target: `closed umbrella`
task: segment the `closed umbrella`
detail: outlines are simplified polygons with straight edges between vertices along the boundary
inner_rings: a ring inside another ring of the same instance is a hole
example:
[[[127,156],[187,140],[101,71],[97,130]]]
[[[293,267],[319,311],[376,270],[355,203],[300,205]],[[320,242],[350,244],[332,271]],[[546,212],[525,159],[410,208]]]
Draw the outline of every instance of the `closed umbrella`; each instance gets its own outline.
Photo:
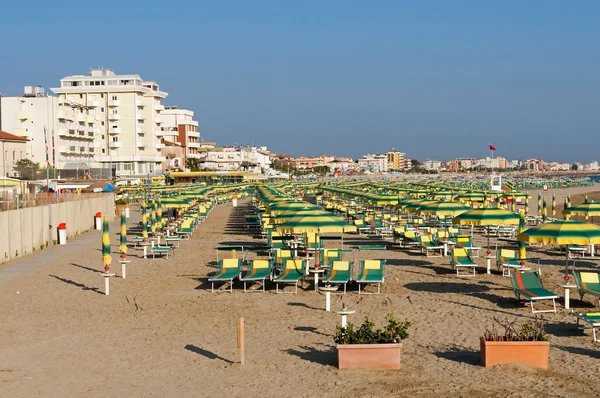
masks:
[[[141,218],[142,226],[142,238],[147,239],[148,237],[148,230],[147,226],[148,222],[148,218],[147,214],[146,209],[145,207],[142,207],[142,214]]]
[[[161,200],[162,199],[158,198],[157,203],[157,228],[160,230],[162,230],[162,205]]]
[[[520,211],[519,214],[519,234],[523,233],[526,229],[527,224],[526,223],[525,211]],[[522,259],[526,259],[526,242],[522,241],[519,241],[519,258]]]
[[[555,219],[556,219],[556,197],[555,193],[553,193],[552,200],[551,208],[552,214],[552,218]]]
[[[108,273],[110,269],[110,265],[112,261],[111,252],[109,225],[108,216],[105,215],[103,219],[102,245],[102,260],[104,267],[105,272]]]
[[[122,210],[121,213],[120,237],[120,247],[121,257],[124,258],[127,253],[127,240],[126,219],[126,215],[124,210]]]
[[[543,199],[542,214],[542,222],[545,223],[547,222],[547,204],[545,196]]]
[[[542,209],[541,194],[538,194],[537,207],[538,218],[542,216]]]

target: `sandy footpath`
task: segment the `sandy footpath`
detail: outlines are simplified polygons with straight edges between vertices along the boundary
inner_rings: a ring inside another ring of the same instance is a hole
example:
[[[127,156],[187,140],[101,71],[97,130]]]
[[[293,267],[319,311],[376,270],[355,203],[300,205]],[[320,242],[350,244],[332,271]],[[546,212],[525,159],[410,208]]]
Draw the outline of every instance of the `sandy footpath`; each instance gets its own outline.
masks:
[[[403,344],[401,371],[338,370],[333,335],[339,316],[323,311],[325,298],[313,291],[312,282],[296,295],[276,295],[270,283],[266,293],[243,293],[239,282],[232,293],[211,294],[207,277],[215,272],[216,244],[230,243],[259,244],[260,240],[237,227],[244,207],[233,209],[230,204],[217,207],[188,242],[184,240],[174,256],[167,259],[141,259],[139,250],[130,249],[132,263],[128,266],[127,279],[112,278],[110,296],[104,296],[100,247],[100,241],[78,247],[0,286],[0,397],[50,396],[54,397],[87,396],[127,397],[204,396],[378,396],[598,396],[599,345],[592,342],[591,334],[575,330],[574,317],[563,309],[561,298],[557,314],[546,314],[547,330],[551,335],[550,370],[542,371],[516,366],[502,366],[486,369],[479,364],[479,338],[495,317],[524,320],[533,317],[525,303],[516,304],[508,277],[485,274],[485,259],[481,258],[477,278],[459,278],[450,270],[447,258],[431,258],[399,248],[361,253],[362,258],[385,258],[388,266],[381,296],[358,296],[354,284],[346,296],[335,296],[332,306],[338,309],[342,302],[358,310],[349,320],[358,324],[368,315],[380,325],[388,312],[411,321],[410,337]],[[549,247],[529,254],[541,257],[544,285],[562,296],[563,292],[555,285],[561,281],[565,258],[555,249]],[[243,316],[246,323],[246,365],[240,367],[236,338],[236,321]],[[590,310],[599,304],[595,299],[578,300],[576,295],[571,304],[576,309]],[[378,243],[374,238],[347,236],[346,245]],[[117,228],[111,232],[115,260],[118,246]],[[557,190],[557,201],[561,208],[565,191]],[[595,263],[580,263],[581,268],[599,269]],[[533,214],[538,193],[534,193],[529,211]],[[573,195],[599,189],[571,189]],[[113,262],[113,270],[120,274],[119,267]],[[481,236],[476,243],[485,244]],[[575,204],[583,199],[573,197]]]

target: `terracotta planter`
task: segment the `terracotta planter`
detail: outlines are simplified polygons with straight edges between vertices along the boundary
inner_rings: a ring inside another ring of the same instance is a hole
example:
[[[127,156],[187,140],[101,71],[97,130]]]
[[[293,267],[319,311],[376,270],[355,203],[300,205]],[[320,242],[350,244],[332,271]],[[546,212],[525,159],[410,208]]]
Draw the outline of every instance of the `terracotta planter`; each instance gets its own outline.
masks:
[[[526,341],[520,342],[486,341],[480,337],[481,362],[486,367],[490,367],[499,364],[511,363],[514,364],[520,364],[536,368],[548,369],[549,345],[549,341]]]
[[[347,368],[371,368],[396,369],[400,369],[400,358],[402,343],[395,343],[391,344],[355,344],[337,345],[338,353],[338,366],[340,369]]]

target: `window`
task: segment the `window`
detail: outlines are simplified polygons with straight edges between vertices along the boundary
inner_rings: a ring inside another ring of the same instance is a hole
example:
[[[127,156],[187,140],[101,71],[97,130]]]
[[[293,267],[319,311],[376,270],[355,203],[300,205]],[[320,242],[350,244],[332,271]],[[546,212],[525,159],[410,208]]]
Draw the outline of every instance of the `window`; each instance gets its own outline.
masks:
[[[101,125],[104,126],[105,124],[105,122],[103,121],[101,121]]]
[[[102,106],[100,111],[103,112],[104,112],[104,108]]]
[[[112,142],[118,142],[118,137],[112,137]]]
[[[102,92],[100,95],[101,98],[104,98],[104,94]],[[104,81],[102,83],[104,86]]]
[[[101,153],[104,154],[105,154],[105,149],[101,149]]]
[[[105,135],[101,135],[101,139],[105,139]]]
[[[85,147],[81,146],[83,147],[80,147],[80,152],[84,152],[85,151]]]
[[[130,171],[131,169],[131,164],[127,163],[125,163],[123,164],[124,168],[123,166],[124,171]]]
[[[94,135],[94,133],[92,132],[88,132],[88,136],[91,137],[95,136]]]
[[[93,153],[94,152],[94,148],[92,146],[90,149],[89,147],[89,152]]]
[[[118,98],[116,95],[113,95],[111,98],[111,100],[115,101],[119,99]]]
[[[79,98],[82,99],[83,98],[83,94],[79,94]]]
[[[76,150],[75,146],[70,146],[69,149],[72,153],[73,152]]]

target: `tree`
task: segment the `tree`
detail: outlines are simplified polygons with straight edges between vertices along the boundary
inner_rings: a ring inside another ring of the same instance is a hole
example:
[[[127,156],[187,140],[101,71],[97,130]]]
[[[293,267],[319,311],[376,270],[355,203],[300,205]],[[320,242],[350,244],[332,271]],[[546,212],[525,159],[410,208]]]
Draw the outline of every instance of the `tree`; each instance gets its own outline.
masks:
[[[186,161],[186,165],[192,172],[196,172],[200,171],[201,167],[200,159],[196,158],[187,158]]]
[[[578,165],[576,164],[572,164],[571,166],[571,170],[576,171],[578,170]]]
[[[330,173],[331,171],[329,166],[317,166],[312,169],[314,173],[321,175],[326,175]]]
[[[28,159],[22,159],[15,162],[14,170],[18,173],[20,178],[24,180],[33,180],[37,179],[37,176],[40,168],[39,163],[35,163]]]

